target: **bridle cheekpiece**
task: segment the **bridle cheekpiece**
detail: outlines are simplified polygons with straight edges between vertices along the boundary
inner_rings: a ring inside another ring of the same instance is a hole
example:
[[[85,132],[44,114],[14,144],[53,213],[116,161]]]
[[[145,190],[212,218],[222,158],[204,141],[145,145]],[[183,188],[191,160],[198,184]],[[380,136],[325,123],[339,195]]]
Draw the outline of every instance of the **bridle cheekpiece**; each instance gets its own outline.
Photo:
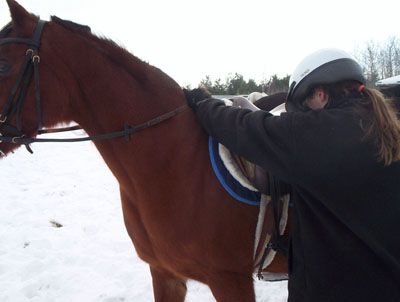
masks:
[[[42,116],[40,91],[39,68],[40,58],[39,54],[40,42],[43,29],[46,22],[40,19],[37,24],[32,38],[9,37],[0,39],[0,45],[11,44],[25,44],[29,46],[25,53],[25,58],[15,83],[13,86],[5,104],[0,113],[0,142],[6,142],[17,143],[18,139],[21,139],[27,136],[22,131],[22,110],[27,90],[33,74],[34,78],[35,86],[36,111],[37,117],[37,129],[39,132],[42,128]],[[9,121],[15,116],[16,118],[16,126],[9,125]],[[28,151],[32,153],[32,151],[28,144],[25,145]]]

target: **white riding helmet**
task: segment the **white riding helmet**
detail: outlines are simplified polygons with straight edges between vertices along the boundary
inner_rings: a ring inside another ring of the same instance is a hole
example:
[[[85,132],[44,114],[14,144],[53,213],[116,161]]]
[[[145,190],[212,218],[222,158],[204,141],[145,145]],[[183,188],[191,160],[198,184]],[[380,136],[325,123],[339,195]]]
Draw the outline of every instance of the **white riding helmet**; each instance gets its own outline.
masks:
[[[287,111],[293,111],[304,110],[302,103],[312,88],[318,85],[331,84],[347,80],[353,80],[364,84],[365,82],[361,66],[356,62],[354,58],[342,50],[329,48],[327,49],[322,49],[311,54],[304,58],[298,65],[291,76],[289,82],[289,91],[287,96],[286,107]]]

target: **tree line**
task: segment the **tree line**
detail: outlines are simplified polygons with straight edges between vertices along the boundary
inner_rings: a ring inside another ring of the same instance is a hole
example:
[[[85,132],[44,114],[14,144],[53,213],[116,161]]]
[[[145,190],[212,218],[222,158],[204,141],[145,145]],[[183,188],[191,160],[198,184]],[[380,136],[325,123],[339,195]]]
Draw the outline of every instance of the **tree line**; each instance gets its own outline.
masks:
[[[390,37],[385,43],[381,44],[372,41],[368,42],[365,46],[353,55],[362,67],[368,86],[373,87],[378,80],[394,76],[400,74],[400,40],[396,37]],[[264,92],[270,95],[280,92],[287,92],[289,85],[290,74],[280,78],[277,74],[271,76],[269,79],[265,79],[259,82],[253,79],[245,80],[242,74],[236,73],[227,76],[225,80],[219,79],[212,81],[208,75],[198,84],[208,89],[211,94],[216,95],[244,95],[255,91]]]
[[[284,92],[288,90],[288,86],[290,75],[281,78],[276,75],[271,76],[269,79],[261,81],[262,82],[258,83],[253,79],[245,80],[242,74],[236,73],[228,76],[223,82],[220,78],[213,82],[208,75],[200,82],[199,86],[202,86],[208,89],[209,92],[214,95],[239,95],[248,94],[256,91],[260,92],[264,92],[268,94],[272,94],[280,92]]]

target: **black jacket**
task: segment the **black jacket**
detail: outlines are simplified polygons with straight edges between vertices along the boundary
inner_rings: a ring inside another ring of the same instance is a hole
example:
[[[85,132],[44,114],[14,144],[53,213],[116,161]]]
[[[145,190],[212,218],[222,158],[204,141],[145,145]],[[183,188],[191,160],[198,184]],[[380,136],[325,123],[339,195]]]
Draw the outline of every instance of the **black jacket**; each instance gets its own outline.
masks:
[[[294,216],[289,262],[289,302],[306,302],[400,302],[400,162],[386,167],[377,162],[375,147],[364,140],[359,116],[354,112],[354,104],[347,102],[339,108],[303,112],[285,113],[278,117],[263,111],[252,112],[248,110],[226,107],[222,101],[208,100],[199,103],[196,112],[201,123],[209,134],[236,153],[261,166],[281,180],[292,185],[292,198],[294,205]]]

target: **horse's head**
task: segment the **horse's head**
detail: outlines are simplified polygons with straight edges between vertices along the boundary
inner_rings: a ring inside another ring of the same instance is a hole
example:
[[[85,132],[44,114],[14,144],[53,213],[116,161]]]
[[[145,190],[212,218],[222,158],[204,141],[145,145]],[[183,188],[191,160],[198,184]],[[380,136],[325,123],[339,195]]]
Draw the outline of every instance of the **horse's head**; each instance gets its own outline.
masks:
[[[54,17],[48,22],[40,21],[38,17],[29,13],[14,0],[7,0],[11,13],[12,21],[0,33],[0,156],[8,153],[21,144],[25,144],[38,134],[41,127],[48,128],[58,123],[75,121],[90,134],[118,129],[126,123],[140,123],[144,117],[149,118],[175,108],[184,103],[182,90],[176,82],[158,69],[144,62],[110,40],[94,36],[88,27]]]
[[[12,21],[1,30],[0,35],[0,157],[5,155],[20,145],[15,143],[19,137],[34,137],[42,126],[47,126],[61,121],[60,114],[50,115],[52,119],[42,119],[44,109],[63,112],[65,106],[60,106],[61,102],[68,103],[61,92],[62,88],[61,81],[52,71],[55,67],[49,56],[49,42],[42,39],[47,29],[44,21],[39,22],[39,18],[29,13],[14,0],[7,0],[11,13]],[[51,105],[51,98],[59,97],[57,101],[58,109]]]

